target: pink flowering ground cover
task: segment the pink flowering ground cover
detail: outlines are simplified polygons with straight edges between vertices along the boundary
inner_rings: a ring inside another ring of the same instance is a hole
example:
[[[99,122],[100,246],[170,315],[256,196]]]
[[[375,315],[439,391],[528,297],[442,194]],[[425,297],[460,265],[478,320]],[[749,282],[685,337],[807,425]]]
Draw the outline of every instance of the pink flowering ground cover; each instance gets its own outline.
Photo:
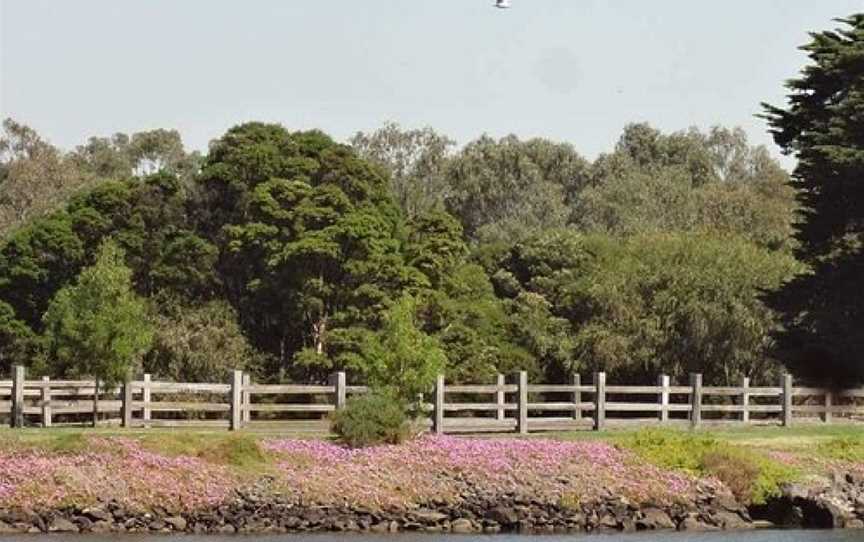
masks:
[[[22,449],[0,450],[0,507],[21,507],[78,505],[82,506],[104,500],[114,500],[133,510],[137,509],[146,510],[156,506],[173,511],[185,511],[218,503],[225,500],[236,485],[236,478],[224,467],[190,457],[169,457],[146,450],[135,440],[123,438],[94,438],[87,439],[87,450],[68,453],[47,452],[39,449]]]
[[[587,502],[611,493],[638,503],[648,502],[663,503],[686,499],[695,493],[698,481],[688,475],[658,468],[639,460],[630,453],[603,442],[571,442],[550,440],[478,439],[426,436],[399,446],[388,446],[351,450],[324,441],[278,440],[266,441],[263,446],[277,457],[283,490],[293,495],[303,504],[346,504],[386,508],[402,508],[430,502],[457,502],[469,487],[483,495],[519,495],[546,502]]]

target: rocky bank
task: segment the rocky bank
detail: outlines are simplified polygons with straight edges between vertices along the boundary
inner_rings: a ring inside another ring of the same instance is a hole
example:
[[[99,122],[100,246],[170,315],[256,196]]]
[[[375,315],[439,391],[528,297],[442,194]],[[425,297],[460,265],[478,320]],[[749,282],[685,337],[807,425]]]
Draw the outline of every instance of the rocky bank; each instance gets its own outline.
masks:
[[[458,505],[440,502],[409,510],[374,510],[353,506],[304,506],[276,497],[267,488],[269,480],[263,480],[256,487],[236,493],[229,503],[215,507],[177,515],[155,508],[147,512],[133,512],[112,501],[84,508],[24,509],[0,510],[0,533],[95,533],[118,532],[259,533],[313,532],[320,531],[393,533],[407,531],[462,533],[497,533],[502,532],[545,533],[596,532],[663,530],[694,530],[749,529],[755,525],[746,509],[727,494],[717,494],[711,486],[700,487],[698,497],[691,502],[669,505],[635,504],[624,498],[611,495],[585,503],[565,505],[506,495],[485,495],[479,490],[463,494]]]

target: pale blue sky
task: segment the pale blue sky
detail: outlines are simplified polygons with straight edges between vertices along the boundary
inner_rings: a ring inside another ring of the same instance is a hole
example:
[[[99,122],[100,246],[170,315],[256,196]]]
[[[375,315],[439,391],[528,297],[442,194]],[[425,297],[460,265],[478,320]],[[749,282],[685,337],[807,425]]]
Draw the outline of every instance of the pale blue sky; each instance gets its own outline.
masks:
[[[796,48],[807,41],[807,31],[835,27],[830,19],[864,10],[862,0],[514,0],[512,10],[494,10],[488,0],[0,0],[0,113],[32,125],[56,144],[69,149],[89,136],[162,127],[179,128],[189,147],[202,149],[232,125],[245,120],[279,121],[292,129],[318,127],[341,139],[391,120],[410,127],[429,125],[463,142],[480,134],[538,136],[570,141],[589,158],[611,147],[628,121],[647,121],[667,131],[716,124],[744,126],[755,143],[771,143],[763,122],[755,117],[761,100],[782,102],[784,80],[795,75],[806,59]]]

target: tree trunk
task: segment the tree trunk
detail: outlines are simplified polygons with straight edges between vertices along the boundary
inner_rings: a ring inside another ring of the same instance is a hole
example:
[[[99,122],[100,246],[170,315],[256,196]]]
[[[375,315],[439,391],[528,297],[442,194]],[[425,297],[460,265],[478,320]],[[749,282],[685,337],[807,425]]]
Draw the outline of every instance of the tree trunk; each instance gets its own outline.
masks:
[[[99,400],[99,380],[95,378],[94,383],[94,390],[93,413],[93,418],[92,423],[94,428],[96,428],[98,423],[98,416],[99,410],[98,406]]]

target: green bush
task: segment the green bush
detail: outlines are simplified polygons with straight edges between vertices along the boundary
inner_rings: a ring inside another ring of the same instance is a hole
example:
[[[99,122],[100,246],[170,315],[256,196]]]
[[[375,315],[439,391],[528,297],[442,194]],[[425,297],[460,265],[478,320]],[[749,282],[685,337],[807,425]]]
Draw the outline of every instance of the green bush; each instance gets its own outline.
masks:
[[[661,467],[679,469],[698,476],[713,476],[719,480],[744,504],[764,504],[767,499],[780,493],[780,485],[795,478],[798,474],[795,469],[777,462],[754,450],[721,442],[708,436],[679,433],[673,431],[643,430],[621,441],[620,445],[633,451],[646,460]]]
[[[391,395],[380,392],[371,392],[362,396],[350,399],[344,408],[334,413],[332,417],[332,429],[341,439],[344,443],[353,448],[365,447],[383,444],[399,444],[408,438],[410,434],[410,425],[406,412],[406,407],[403,402]]]

